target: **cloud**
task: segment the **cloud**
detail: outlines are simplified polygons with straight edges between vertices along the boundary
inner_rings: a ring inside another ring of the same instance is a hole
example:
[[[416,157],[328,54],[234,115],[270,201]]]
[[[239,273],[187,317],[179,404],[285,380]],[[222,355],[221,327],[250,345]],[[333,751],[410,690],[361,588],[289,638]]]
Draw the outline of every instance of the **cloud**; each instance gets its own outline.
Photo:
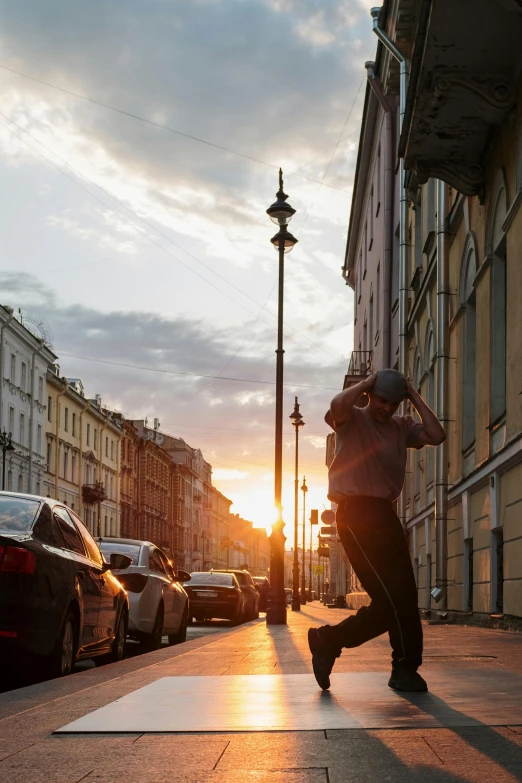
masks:
[[[218,469],[213,471],[213,480],[223,481],[238,480],[247,478],[250,474],[248,472],[235,469]]]

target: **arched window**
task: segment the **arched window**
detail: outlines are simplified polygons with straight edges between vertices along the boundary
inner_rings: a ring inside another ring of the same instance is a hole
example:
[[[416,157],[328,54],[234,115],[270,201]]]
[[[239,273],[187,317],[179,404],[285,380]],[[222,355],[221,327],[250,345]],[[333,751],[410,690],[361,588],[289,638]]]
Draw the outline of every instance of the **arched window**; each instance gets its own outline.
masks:
[[[506,401],[506,239],[503,226],[507,213],[507,190],[504,174],[501,169],[497,175],[492,191],[491,210],[489,214],[486,249],[491,265],[490,328],[490,347],[491,353],[490,376],[490,413],[489,417],[490,425],[494,423],[505,413]]]
[[[475,400],[476,368],[475,356],[476,350],[476,301],[474,283],[476,272],[476,256],[474,236],[470,233],[466,242],[461,265],[460,296],[460,304],[464,308],[463,327],[463,376],[462,380],[463,390],[463,406],[462,449],[466,451],[475,441]]]

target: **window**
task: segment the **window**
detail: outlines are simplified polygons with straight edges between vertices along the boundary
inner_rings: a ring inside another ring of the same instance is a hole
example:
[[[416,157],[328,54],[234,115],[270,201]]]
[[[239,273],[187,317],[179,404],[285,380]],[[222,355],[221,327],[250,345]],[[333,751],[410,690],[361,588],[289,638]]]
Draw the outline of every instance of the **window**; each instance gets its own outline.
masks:
[[[463,392],[463,409],[462,450],[467,450],[475,441],[475,403],[476,349],[476,303],[474,283],[476,272],[476,257],[473,243],[469,238],[464,253],[461,280],[460,300],[465,309],[463,321],[463,376],[462,380]]]
[[[370,250],[373,244],[374,232],[374,189],[372,185],[370,196],[370,226],[369,248]]]
[[[80,533],[88,555],[91,560],[97,565],[101,567],[103,563],[102,557],[99,549],[96,543],[87,529],[81,521],[75,514],[69,515],[72,517]]]
[[[52,472],[52,444],[48,440],[47,445],[47,470],[48,472]]]
[[[15,414],[15,410],[13,406],[9,406],[9,431],[12,435],[14,439]]]
[[[52,423],[52,406],[53,400],[51,396],[48,396],[47,415],[48,421]]]
[[[193,534],[193,549],[197,551],[198,549],[198,539],[197,534]]]
[[[38,423],[37,428],[37,433],[36,448],[37,454],[41,455],[42,451],[42,425]]]
[[[57,506],[54,510],[54,515],[64,539],[66,549],[85,556],[85,552],[81,537],[66,509]]]
[[[66,481],[68,477],[68,450],[64,448],[63,476]]]
[[[22,391],[26,391],[27,379],[27,364],[24,362],[22,362],[21,367],[21,387]]]
[[[19,493],[23,493],[24,489],[23,484],[23,475],[21,472],[18,477],[18,491]]]
[[[98,445],[97,440],[98,442],[98,433],[97,429],[94,429],[94,437],[93,446],[95,451],[97,451]]]
[[[8,491],[12,491],[13,488],[12,483],[12,471],[10,470],[8,470],[7,483],[7,487]]]
[[[165,568],[162,562],[161,556],[159,550],[155,549],[150,552],[149,565],[150,569],[157,572],[161,573],[165,573]]]
[[[435,179],[429,179],[427,186],[427,228],[428,232],[435,232],[436,223],[435,218],[436,214],[435,197]]]
[[[374,340],[374,307],[373,292],[370,297],[369,306],[369,351],[373,350]]]
[[[490,424],[494,423],[505,413],[506,407],[506,260],[506,241],[505,236],[500,245],[496,248],[492,263],[491,276],[491,338],[490,401]]]
[[[72,436],[75,437],[76,435],[76,414],[74,411],[72,414]]]
[[[43,402],[43,378],[39,376],[38,391],[38,400],[39,402]]]
[[[14,384],[15,384],[16,378],[16,358],[15,354],[11,354],[10,381]]]
[[[76,483],[76,457],[73,453],[71,460],[71,481],[72,483]]]
[[[377,154],[376,170],[377,192],[377,201],[376,210],[375,214],[378,215],[380,207],[381,191],[381,147],[379,143]]]
[[[65,407],[64,410],[64,428],[66,432],[68,432],[69,418],[69,412],[67,407]]]
[[[20,445],[25,446],[25,415],[24,413],[20,413],[20,432],[19,441]]]
[[[106,437],[105,448],[105,456],[108,457],[109,455],[109,441],[108,437]]]
[[[87,423],[86,432],[86,438],[87,446],[90,446],[90,425],[91,424]]]
[[[114,441],[111,440],[111,460],[114,460]]]

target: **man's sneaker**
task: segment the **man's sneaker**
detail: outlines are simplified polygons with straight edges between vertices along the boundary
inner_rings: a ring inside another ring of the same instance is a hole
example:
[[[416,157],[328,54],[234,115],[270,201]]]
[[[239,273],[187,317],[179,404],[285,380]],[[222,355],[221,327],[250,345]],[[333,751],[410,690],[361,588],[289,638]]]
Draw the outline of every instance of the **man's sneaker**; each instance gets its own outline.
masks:
[[[330,675],[336,659],[339,655],[325,642],[321,638],[319,630],[311,627],[308,631],[308,642],[312,657],[312,664],[315,677],[318,684],[324,691],[330,688]]]
[[[392,669],[392,673],[388,683],[389,687],[397,691],[410,692],[427,692],[428,690],[427,683],[418,672],[410,669],[400,668]]]

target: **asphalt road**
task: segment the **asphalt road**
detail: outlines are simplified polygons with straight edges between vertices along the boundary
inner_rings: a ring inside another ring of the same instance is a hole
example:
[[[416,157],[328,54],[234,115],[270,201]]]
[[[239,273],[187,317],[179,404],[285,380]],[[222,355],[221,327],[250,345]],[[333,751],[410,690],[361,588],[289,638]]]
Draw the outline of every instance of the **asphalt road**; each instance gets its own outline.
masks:
[[[188,627],[187,632],[187,641],[211,634],[219,634],[230,630],[231,626],[227,621],[221,620],[214,620],[194,624]],[[23,674],[14,676],[8,672],[2,671],[0,674],[0,693],[16,689],[42,681],[32,671],[23,672]],[[128,641],[126,645],[125,654],[124,658],[130,658],[143,653],[143,649],[139,643],[132,641]],[[95,664],[93,660],[85,660],[76,664],[74,671],[77,672],[95,668]],[[163,637],[163,647],[168,647],[168,642],[167,637]]]

